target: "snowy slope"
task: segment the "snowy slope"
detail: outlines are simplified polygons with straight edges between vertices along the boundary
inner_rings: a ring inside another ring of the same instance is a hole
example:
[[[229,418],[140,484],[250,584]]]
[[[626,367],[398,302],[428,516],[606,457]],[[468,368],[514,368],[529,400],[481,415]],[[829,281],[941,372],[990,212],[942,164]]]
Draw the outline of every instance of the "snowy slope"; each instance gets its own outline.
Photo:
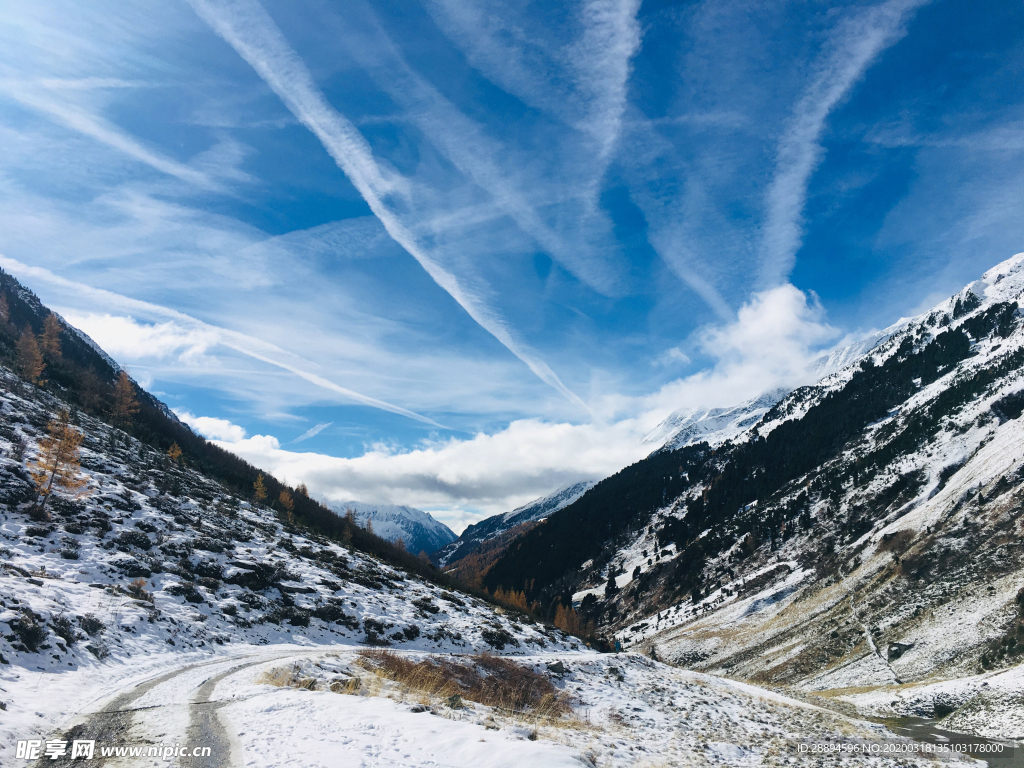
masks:
[[[372,524],[374,533],[389,541],[396,542],[401,539],[406,549],[414,554],[424,551],[429,554],[449,544],[457,538],[453,531],[424,511],[406,506],[379,504],[355,501],[348,501],[330,505],[341,516],[351,510],[360,526],[365,528],[368,522]]]
[[[582,614],[628,647],[650,648],[680,664],[762,682],[795,685],[817,696],[975,675],[1024,662],[1024,609],[1017,595],[1024,587],[1024,328],[1019,307],[1024,301],[1024,257],[1022,253],[988,271],[982,278],[928,312],[900,322],[865,344],[863,353],[815,385],[790,392],[744,432],[712,453],[691,448],[659,453],[593,489],[585,499],[561,512],[490,569],[488,587],[523,588],[517,577],[540,551],[579,551],[580,521],[552,526],[560,517],[628,509],[621,528],[612,531],[604,551],[579,565],[562,554],[563,572],[549,586],[538,584],[529,600],[571,591]],[[950,723],[979,723],[994,713],[979,700],[971,717],[953,712]],[[624,476],[653,485],[660,503],[638,506],[646,489],[625,483]],[[895,713],[915,714],[902,704]],[[565,542],[551,539],[560,529]]]
[[[788,394],[788,390],[779,389],[770,391],[737,406],[722,408],[700,408],[679,410],[669,416],[643,439],[644,443],[660,446],[665,450],[673,450],[700,442],[706,442],[713,447],[721,444],[728,440],[735,440],[745,433],[765,415],[768,410]]]
[[[522,765],[638,767],[661,765],[760,765],[793,761],[797,742],[842,743],[880,748],[894,737],[884,729],[743,683],[676,669],[635,654],[602,655],[528,616],[503,610],[384,562],[354,548],[351,535],[331,540],[290,523],[290,515],[261,506],[96,418],[77,412],[74,422],[83,435],[81,478],[87,482],[83,497],[53,499],[48,516],[32,515],[36,495],[26,470],[54,413],[66,404],[0,367],[0,712],[0,764],[14,763],[17,740],[96,739],[97,760],[110,766],[144,764],[136,758],[102,760],[101,749],[203,746],[214,750],[209,765],[512,768]],[[448,689],[420,689],[372,671],[382,647],[413,664],[431,656],[436,664],[502,663],[551,681],[566,709],[534,713],[452,697]],[[577,487],[528,514],[547,514],[583,491]],[[932,765],[932,761],[911,751],[902,764]],[[891,765],[886,758],[866,756],[865,765]]]
[[[357,551],[299,530],[188,468],[181,468],[127,435],[83,415],[78,420],[85,437],[82,460],[89,495],[54,502],[52,521],[33,521],[26,513],[34,498],[23,469],[58,402],[0,369],[0,624],[6,628],[0,639],[0,763],[12,762],[16,740],[97,739],[96,748],[172,748],[178,744],[210,746],[216,764],[335,766],[513,768],[521,765],[638,767],[652,765],[758,764],[796,740],[881,744],[892,736],[880,726],[860,722],[750,686],[668,667],[637,655],[605,656],[588,651],[572,637],[414,577]],[[422,691],[376,676],[365,662],[368,642],[416,660],[431,654],[501,653],[550,680],[571,706],[566,714],[537,716]],[[909,757],[907,765],[927,765],[928,760]]]
[[[490,541],[523,524],[542,520],[561,509],[573,503],[596,483],[593,481],[582,481],[563,486],[550,494],[535,500],[512,511],[493,516],[467,527],[457,539],[434,553],[432,558],[439,566],[448,566],[478,550],[483,543]]]

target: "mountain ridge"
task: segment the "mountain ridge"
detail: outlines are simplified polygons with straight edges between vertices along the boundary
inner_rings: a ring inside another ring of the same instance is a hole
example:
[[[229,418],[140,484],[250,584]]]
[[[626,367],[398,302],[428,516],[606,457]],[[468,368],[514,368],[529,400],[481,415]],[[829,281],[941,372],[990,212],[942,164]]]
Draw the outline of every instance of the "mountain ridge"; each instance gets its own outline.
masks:
[[[544,606],[574,604],[582,617],[625,645],[650,650],[685,665],[760,682],[804,686],[811,690],[859,686],[869,691],[899,681],[921,687],[934,675],[957,679],[1015,664],[1024,648],[1017,592],[1024,584],[1024,549],[1018,539],[1024,495],[1024,334],[1019,306],[1024,297],[1024,255],[1018,253],[927,312],[895,324],[894,330],[840,370],[786,395],[736,439],[657,452],[596,485],[589,493],[513,543],[489,570],[483,582],[488,589],[521,590]],[[893,714],[923,714],[935,694],[918,687],[875,709]],[[939,615],[965,627],[954,634],[936,629]]]
[[[344,515],[351,509],[359,526],[366,528],[368,523],[372,523],[374,534],[393,543],[401,542],[405,549],[414,554],[425,552],[429,555],[456,540],[456,534],[449,528],[426,512],[409,506],[389,504],[381,504],[351,500],[345,502],[331,503],[331,508],[340,515]]]

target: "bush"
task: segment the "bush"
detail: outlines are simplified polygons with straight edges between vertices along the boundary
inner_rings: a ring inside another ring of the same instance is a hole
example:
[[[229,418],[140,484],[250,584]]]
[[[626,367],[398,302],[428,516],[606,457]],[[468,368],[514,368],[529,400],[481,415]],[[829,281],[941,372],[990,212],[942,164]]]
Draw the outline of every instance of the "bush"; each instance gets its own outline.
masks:
[[[221,580],[223,575],[223,570],[220,564],[212,560],[202,560],[194,566],[193,571],[198,576],[214,579]]]
[[[429,597],[422,597],[412,601],[412,604],[425,614],[436,614],[440,612],[440,607],[433,603]]]
[[[38,617],[28,610],[23,610],[19,617],[9,622],[11,628],[26,650],[36,652],[45,640],[48,634],[46,628],[39,622]]]
[[[397,682],[413,690],[451,701],[466,699],[488,706],[536,716],[556,718],[569,711],[569,702],[566,696],[558,691],[548,677],[511,660],[484,654],[469,657],[465,662],[446,657],[433,656],[417,662],[384,649],[360,652],[360,663],[380,677]]]
[[[345,613],[342,607],[343,601],[336,599],[330,599],[324,604],[316,607],[313,611],[313,616],[322,620],[328,623],[336,623],[341,624],[351,629],[358,629],[359,625],[358,619]]]
[[[241,571],[228,577],[223,581],[257,591],[271,588],[274,584],[282,579],[286,574],[285,569],[269,563],[259,563],[245,566],[250,570]]]
[[[94,636],[105,631],[105,624],[93,614],[90,613],[78,618],[79,625],[89,636]]]
[[[188,583],[173,584],[165,588],[164,591],[173,596],[181,596],[188,602],[196,604],[206,602],[202,595],[196,588],[194,584]]]
[[[514,647],[519,647],[519,641],[505,629],[501,627],[484,628],[481,633],[483,640],[490,646],[502,651],[508,644]]]
[[[63,615],[51,618],[50,622],[54,632],[66,642],[69,646],[74,644],[78,638],[76,630],[70,619]]]
[[[152,603],[154,599],[152,593],[145,589],[147,582],[142,578],[138,578],[129,583],[125,590],[128,594],[136,599]]]
[[[394,625],[368,618],[363,621],[365,636],[365,644],[373,646],[386,646],[391,644],[384,635],[385,631]]]
[[[152,543],[146,533],[140,530],[133,529],[123,531],[114,540],[115,544],[122,549],[133,547],[144,550],[148,550],[152,547]]]

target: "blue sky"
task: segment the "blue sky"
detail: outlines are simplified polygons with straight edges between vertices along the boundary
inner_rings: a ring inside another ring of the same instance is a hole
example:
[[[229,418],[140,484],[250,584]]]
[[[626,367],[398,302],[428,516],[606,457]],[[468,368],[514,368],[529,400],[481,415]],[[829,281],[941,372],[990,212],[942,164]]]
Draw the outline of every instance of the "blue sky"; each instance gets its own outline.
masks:
[[[897,0],[869,3],[637,2],[506,3],[488,0],[335,3],[196,0],[161,3],[14,2],[0,22],[0,265],[16,275],[205,433],[287,481],[304,481],[326,500],[390,501],[424,507],[455,528],[582,478],[604,476],[650,451],[642,437],[672,410],[735,403],[771,387],[800,384],[821,352],[935,303],[1022,248],[1024,184],[1024,11],[1019,3]]]

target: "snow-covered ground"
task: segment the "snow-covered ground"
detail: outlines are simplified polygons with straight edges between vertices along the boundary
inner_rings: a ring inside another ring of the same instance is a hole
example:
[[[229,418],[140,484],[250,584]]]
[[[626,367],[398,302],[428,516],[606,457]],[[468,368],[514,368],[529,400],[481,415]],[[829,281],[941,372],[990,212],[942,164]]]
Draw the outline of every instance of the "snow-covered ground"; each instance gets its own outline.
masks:
[[[132,710],[112,744],[127,746],[212,746],[211,765],[415,768],[512,768],[520,766],[594,766],[611,767],[787,765],[805,762],[799,744],[880,745],[899,741],[881,726],[859,721],[751,686],[666,666],[636,654],[602,655],[586,652],[549,653],[517,658],[517,662],[546,673],[572,701],[571,713],[558,719],[539,719],[467,701],[454,707],[376,677],[359,663],[359,647],[346,645],[307,647],[285,644],[269,646],[236,646],[188,652],[163,651],[132,663],[114,662],[61,674],[33,674],[25,669],[5,676],[3,684],[25,704],[2,721],[0,761],[7,765],[16,739],[49,739],[62,732],[89,738],[114,707]],[[894,762],[887,756],[863,757],[865,765],[932,765],[931,759],[909,754]],[[267,674],[283,667],[301,677],[301,687],[268,684]],[[161,757],[111,759],[107,765],[166,765]],[[337,693],[330,690],[331,681],[362,679],[356,691]],[[816,757],[815,765],[843,765],[843,757]]]

